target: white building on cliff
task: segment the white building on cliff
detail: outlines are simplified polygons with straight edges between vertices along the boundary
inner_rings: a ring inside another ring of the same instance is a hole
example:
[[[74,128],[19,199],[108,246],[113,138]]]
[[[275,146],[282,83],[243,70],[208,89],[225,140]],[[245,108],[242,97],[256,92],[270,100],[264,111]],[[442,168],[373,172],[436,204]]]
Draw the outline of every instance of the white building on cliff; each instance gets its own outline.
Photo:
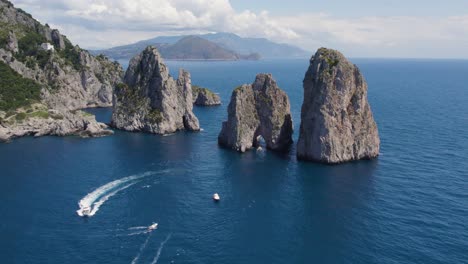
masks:
[[[40,45],[41,49],[42,49],[46,51],[54,51],[54,46],[52,44],[48,43],[43,43]]]

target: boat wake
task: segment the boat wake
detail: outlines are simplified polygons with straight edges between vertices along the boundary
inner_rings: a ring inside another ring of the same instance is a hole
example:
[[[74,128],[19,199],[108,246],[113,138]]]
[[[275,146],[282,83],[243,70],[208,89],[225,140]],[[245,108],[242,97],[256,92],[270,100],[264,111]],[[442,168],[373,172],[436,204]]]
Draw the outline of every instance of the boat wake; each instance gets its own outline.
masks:
[[[137,227],[131,227],[127,229],[129,230],[135,230],[148,229],[148,226],[135,226]]]
[[[123,235],[126,236],[135,236],[144,234],[151,233],[151,231],[146,230],[144,231],[134,232],[129,234]]]
[[[151,233],[149,233],[145,241],[141,246],[138,253],[132,261],[131,263],[134,264],[136,264],[138,261],[142,253],[145,249],[148,243],[151,236]]]
[[[129,176],[124,178],[113,181],[102,186],[98,188],[81,199],[78,204],[80,209],[76,211],[79,216],[87,216],[89,217],[94,216],[102,205],[113,196],[122,191],[136,184],[146,177],[168,172],[167,171],[157,172],[152,171],[141,174]]]
[[[164,241],[163,241],[158,249],[157,253],[152,262],[152,264],[156,264],[158,261],[161,253],[164,246],[168,241],[171,237],[172,233],[168,235]]]

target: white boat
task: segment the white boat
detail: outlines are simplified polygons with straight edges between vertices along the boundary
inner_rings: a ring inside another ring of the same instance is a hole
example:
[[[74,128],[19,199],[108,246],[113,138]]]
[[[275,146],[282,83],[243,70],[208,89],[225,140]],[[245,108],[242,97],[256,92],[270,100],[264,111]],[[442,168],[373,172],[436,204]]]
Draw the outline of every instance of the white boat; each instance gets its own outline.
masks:
[[[90,207],[85,207],[77,211],[77,213],[79,216],[86,217],[90,216],[92,208]]]
[[[158,225],[158,223],[154,223],[148,227],[148,231],[152,231],[156,229],[157,229]]]
[[[220,197],[218,193],[215,193],[213,196],[213,200],[216,201],[220,201]]]

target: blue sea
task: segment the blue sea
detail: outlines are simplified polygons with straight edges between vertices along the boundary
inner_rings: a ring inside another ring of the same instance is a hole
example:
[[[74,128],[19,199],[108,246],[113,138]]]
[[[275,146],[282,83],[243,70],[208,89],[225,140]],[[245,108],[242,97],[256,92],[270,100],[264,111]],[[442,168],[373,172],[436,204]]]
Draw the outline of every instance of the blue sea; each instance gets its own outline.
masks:
[[[251,151],[243,155],[217,146],[217,138],[233,88],[244,83],[251,83],[259,72],[270,72],[290,97],[297,140],[303,91],[302,80],[308,65],[308,59],[225,62],[167,62],[175,76],[179,66],[191,71],[193,83],[210,88],[221,95],[223,103],[220,107],[194,108],[204,130],[199,133],[180,133],[164,136],[116,131],[114,136],[92,139],[65,137],[22,138],[7,144],[0,144],[0,263],[393,263],[468,263],[468,60],[357,59],[352,60],[361,68],[369,84],[369,99],[380,131],[382,155],[377,160],[356,162],[335,166],[298,162],[295,156],[295,147],[287,154]],[[93,217],[83,218],[76,215],[80,204],[93,205]],[[91,109],[100,121],[109,122],[112,109]],[[216,192],[220,194],[222,202],[214,203],[211,196]],[[148,233],[147,226],[158,222],[158,229]]]

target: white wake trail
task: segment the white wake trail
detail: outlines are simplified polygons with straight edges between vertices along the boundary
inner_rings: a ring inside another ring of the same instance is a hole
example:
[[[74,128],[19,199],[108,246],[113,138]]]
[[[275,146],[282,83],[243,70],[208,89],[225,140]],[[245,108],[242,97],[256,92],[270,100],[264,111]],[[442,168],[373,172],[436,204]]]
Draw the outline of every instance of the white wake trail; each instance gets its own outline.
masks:
[[[122,191],[128,188],[137,183],[139,182],[137,181],[123,186],[123,187],[117,189],[106,195],[101,197],[97,202],[93,203],[93,207],[91,211],[88,215],[89,216],[94,216],[101,206],[108,200],[113,196]]]
[[[135,227],[131,227],[127,229],[129,230],[135,230],[144,229],[148,229],[148,226],[137,226]]]
[[[126,236],[133,236],[140,235],[144,234],[151,233],[151,231],[146,231],[148,230],[144,231],[136,232],[125,235]]]
[[[149,234],[145,241],[141,246],[139,251],[137,255],[133,260],[131,263],[132,264],[136,264],[138,261],[140,257],[142,252],[143,252],[147,245],[151,236],[151,233],[149,233]]]
[[[170,233],[164,241],[163,241],[158,249],[157,253],[153,260],[152,264],[156,264],[158,261],[161,253],[164,246],[168,241],[171,237],[172,233],[171,234]]]
[[[134,175],[113,181],[102,186],[101,186],[81,199],[78,204],[80,208],[76,213],[80,216],[93,216],[106,201],[110,198],[115,195],[119,192],[137,183],[144,178],[149,176],[167,172],[168,171],[155,172],[151,171],[142,174]],[[84,213],[84,209],[90,209],[90,212],[86,214]]]

